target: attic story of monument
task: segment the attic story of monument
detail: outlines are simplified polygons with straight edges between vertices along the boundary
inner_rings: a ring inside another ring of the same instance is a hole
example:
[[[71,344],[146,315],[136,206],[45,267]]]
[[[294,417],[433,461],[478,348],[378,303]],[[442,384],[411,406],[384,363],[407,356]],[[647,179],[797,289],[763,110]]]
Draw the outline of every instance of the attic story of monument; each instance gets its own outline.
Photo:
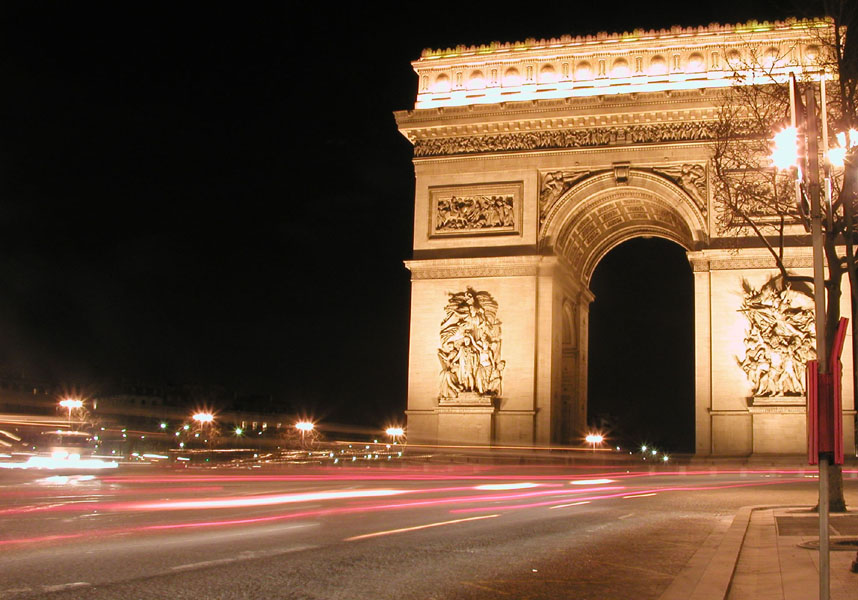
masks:
[[[413,259],[406,262],[412,281],[407,420],[410,440],[486,444],[578,444],[586,427],[589,290],[590,277],[601,258],[620,243],[639,236],[663,237],[684,247],[694,272],[695,410],[695,450],[698,455],[739,455],[805,452],[804,362],[814,357],[812,304],[805,291],[783,282],[767,249],[752,234],[723,231],[718,220],[722,209],[713,175],[713,148],[724,91],[737,83],[759,83],[758,68],[776,81],[790,74],[814,78],[831,25],[825,21],[789,21],[774,23],[679,28],[426,51],[412,64],[419,78],[415,108],[395,113],[399,130],[413,145],[416,178]],[[844,446],[855,447],[850,344],[843,356]],[[784,264],[792,273],[809,275],[812,250],[802,242],[785,249]],[[787,233],[802,241],[802,224],[796,219]],[[841,315],[851,316],[848,298],[841,301]]]

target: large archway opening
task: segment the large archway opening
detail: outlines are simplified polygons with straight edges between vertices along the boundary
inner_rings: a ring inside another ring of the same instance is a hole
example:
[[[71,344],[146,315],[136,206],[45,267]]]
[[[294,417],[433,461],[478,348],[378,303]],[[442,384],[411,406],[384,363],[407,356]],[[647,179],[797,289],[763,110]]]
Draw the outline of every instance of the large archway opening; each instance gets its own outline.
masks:
[[[694,292],[693,275],[683,247],[669,240],[653,237],[632,239],[615,247],[600,260],[590,280],[590,288],[595,296],[589,315],[588,420],[590,425],[605,430],[612,442],[632,449],[642,444],[654,445],[670,452],[694,452],[695,433],[694,412]]]

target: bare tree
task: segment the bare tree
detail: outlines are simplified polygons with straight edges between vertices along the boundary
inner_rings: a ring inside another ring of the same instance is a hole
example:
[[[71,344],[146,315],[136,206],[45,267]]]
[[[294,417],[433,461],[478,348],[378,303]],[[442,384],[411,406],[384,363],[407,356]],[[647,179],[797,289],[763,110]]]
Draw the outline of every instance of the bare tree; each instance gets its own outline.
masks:
[[[822,20],[806,23],[811,42],[802,48],[780,48],[780,55],[773,55],[771,49],[748,45],[743,60],[730,62],[736,84],[725,91],[715,127],[717,140],[713,149],[713,176],[717,206],[716,221],[720,233],[733,239],[737,245],[746,245],[755,240],[768,250],[786,285],[806,287],[813,284],[813,278],[795,273],[787,268],[785,248],[810,246],[808,206],[805,199],[811,190],[801,189],[796,194],[796,174],[777,170],[770,161],[773,133],[787,126],[791,119],[789,70],[797,71],[802,87],[814,86],[819,90],[823,79],[828,100],[825,116],[820,111],[809,117],[817,119],[819,130],[826,124],[833,139],[835,131],[845,131],[856,124],[856,66],[848,53],[854,53],[855,43],[847,40],[844,19],[854,19],[855,3],[835,3],[844,11]],[[853,220],[857,160],[843,169],[829,169],[823,156],[819,156],[819,181],[830,182],[830,204],[823,219],[823,250],[827,271],[825,325],[827,346],[830,351],[839,320],[843,275],[849,274],[853,321],[858,312],[858,295]],[[833,464],[830,468],[830,510],[845,511],[841,469]],[[805,59],[799,64],[798,55]]]

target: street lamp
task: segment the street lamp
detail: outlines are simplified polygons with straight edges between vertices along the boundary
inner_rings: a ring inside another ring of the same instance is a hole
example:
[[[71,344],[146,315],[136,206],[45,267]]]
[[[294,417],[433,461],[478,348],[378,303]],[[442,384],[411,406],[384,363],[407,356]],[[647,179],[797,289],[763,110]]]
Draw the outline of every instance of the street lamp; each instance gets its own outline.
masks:
[[[601,444],[604,440],[604,438],[601,434],[595,433],[591,433],[585,436],[585,441],[590,444],[591,444],[592,452],[595,452],[595,448],[597,444]]]
[[[295,424],[295,428],[301,433],[301,440],[302,446],[305,442],[305,438],[308,433],[312,433],[315,428],[314,424],[309,421],[303,420],[299,421]]]
[[[70,398],[66,398],[59,402],[59,406],[68,409],[68,426],[71,430],[71,414],[72,410],[82,409],[83,405],[83,401],[79,399]]]
[[[212,413],[208,412],[198,412],[192,415],[192,419],[198,422],[201,426],[212,423],[214,421],[214,417]]]
[[[858,141],[858,136],[854,130],[836,136],[840,148],[828,149],[828,137],[825,74],[820,78],[821,132],[816,124],[816,96],[812,85],[806,87],[803,107],[795,77],[791,73],[789,86],[792,127],[775,135],[775,150],[771,160],[780,168],[797,168],[795,186],[797,203],[804,215],[803,207],[809,204],[812,247],[817,361],[808,364],[808,410],[809,456],[811,464],[819,462],[819,599],[828,600],[830,592],[829,527],[829,465],[842,460],[836,424],[842,417],[838,410],[835,389],[839,384],[838,360],[839,354],[838,346],[844,319],[832,346],[832,356],[829,360],[826,338],[826,303],[823,238],[823,218],[827,217],[827,223],[831,228],[833,219],[831,198],[830,167],[846,163]],[[850,188],[849,182],[845,181],[841,193],[847,225],[846,234],[851,245],[851,198],[844,198],[844,192]],[[824,157],[824,190],[820,189],[820,174],[819,153],[820,135]],[[800,121],[798,106],[804,110]],[[825,196],[824,208],[821,198],[821,191]]]
[[[404,428],[397,426],[391,426],[386,429],[385,433],[391,438],[394,443],[396,443],[398,439],[402,437],[405,433]]]

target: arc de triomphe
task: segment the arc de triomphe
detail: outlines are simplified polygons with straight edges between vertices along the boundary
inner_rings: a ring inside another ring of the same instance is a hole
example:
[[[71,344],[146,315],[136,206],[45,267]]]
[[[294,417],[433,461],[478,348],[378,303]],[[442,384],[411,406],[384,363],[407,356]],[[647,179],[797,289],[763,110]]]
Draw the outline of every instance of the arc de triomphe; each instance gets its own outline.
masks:
[[[735,241],[719,237],[711,178],[712,127],[723,88],[731,84],[731,65],[753,51],[782,62],[782,71],[799,70],[820,52],[808,23],[790,22],[706,27],[554,39],[424,52],[413,64],[419,79],[415,109],[396,113],[399,130],[413,143],[416,180],[413,259],[405,263],[412,275],[412,290],[407,421],[409,440],[439,443],[522,444],[579,443],[586,426],[589,282],[597,263],[615,246],[637,236],[658,236],[685,248],[694,273],[695,398],[695,434],[697,455],[737,455],[805,452],[804,364],[813,341],[810,299],[776,284],[774,262],[752,237],[737,251]],[[855,447],[850,342],[843,357],[845,447]],[[810,274],[810,248],[787,248],[786,263],[796,273]],[[769,323],[786,318],[793,333],[786,342]],[[846,293],[841,314],[851,316]]]

